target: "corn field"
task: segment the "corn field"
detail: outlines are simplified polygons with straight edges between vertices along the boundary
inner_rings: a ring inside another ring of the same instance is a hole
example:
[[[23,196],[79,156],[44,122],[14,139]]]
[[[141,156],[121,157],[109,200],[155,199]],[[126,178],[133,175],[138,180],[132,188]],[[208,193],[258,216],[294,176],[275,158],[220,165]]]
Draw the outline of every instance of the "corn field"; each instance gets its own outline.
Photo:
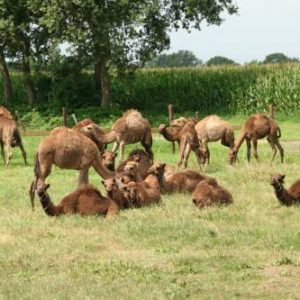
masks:
[[[173,104],[177,112],[196,110],[202,114],[218,112],[229,113],[243,113],[248,114],[253,112],[266,110],[268,104],[274,104],[277,111],[287,114],[292,114],[297,111],[300,106],[300,64],[295,64],[232,66],[189,68],[151,69],[139,69],[134,75],[120,78],[113,77],[111,83],[111,92],[113,105],[122,109],[131,108],[137,108],[143,111],[153,111],[158,112],[169,103]],[[93,81],[93,74],[87,72],[80,78],[73,78],[67,77],[63,80],[56,80],[49,74],[34,74],[36,85],[38,104],[52,103],[73,108],[99,106],[99,97]],[[11,74],[14,88],[14,100],[16,104],[26,103],[26,96],[20,74]],[[0,93],[2,93],[2,84],[0,84]]]

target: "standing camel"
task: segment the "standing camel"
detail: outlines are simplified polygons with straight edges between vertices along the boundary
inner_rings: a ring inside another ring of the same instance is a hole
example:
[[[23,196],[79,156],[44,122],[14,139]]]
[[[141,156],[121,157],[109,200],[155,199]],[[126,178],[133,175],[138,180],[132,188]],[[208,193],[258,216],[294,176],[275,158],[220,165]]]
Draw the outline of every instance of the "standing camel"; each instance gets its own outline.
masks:
[[[35,178],[32,183],[29,191],[31,200],[32,208],[34,208],[34,198],[35,190],[39,188],[39,185],[45,185],[45,179],[49,176],[53,164],[63,169],[72,169],[79,170],[79,185],[84,185],[88,184],[88,172],[90,167],[92,166],[98,174],[104,178],[114,177],[115,173],[104,167],[101,161],[101,155],[95,143],[89,138],[74,129],[70,129],[65,127],[58,127],[51,131],[50,135],[39,144],[36,154],[35,165],[34,170]]]
[[[198,122],[195,127],[201,148],[202,155],[204,156],[204,162],[210,163],[210,154],[208,146],[208,142],[215,142],[221,139],[221,144],[227,147],[233,148],[234,144],[234,131],[232,126],[227,122],[222,119],[216,115],[212,115],[206,117]]]
[[[11,116],[9,112],[8,111],[9,115],[5,114],[0,114],[0,140],[1,154],[4,161],[6,167],[8,166],[12,157],[12,147],[19,147],[21,151],[25,165],[27,164],[26,156],[26,152],[23,145],[20,132],[15,121],[14,120]]]
[[[273,151],[273,154],[271,162],[273,161],[277,153],[277,147],[280,153],[281,161],[283,164],[284,154],[284,150],[279,142],[279,138],[281,137],[281,132],[279,127],[274,120],[263,114],[254,114],[247,119],[243,126],[241,130],[240,136],[234,146],[230,151],[228,157],[229,163],[233,164],[236,160],[239,149],[244,141],[246,139],[247,149],[247,159],[250,163],[251,151],[251,140],[253,145],[253,154],[256,159],[258,159],[257,150],[257,140],[267,137],[267,141],[268,141]]]
[[[115,142],[112,151],[116,152],[120,146],[120,160],[123,161],[124,157],[124,149],[125,145],[140,142],[143,146],[153,161],[153,153],[151,149],[152,145],[152,137],[150,124],[148,120],[142,117],[141,113],[136,110],[131,109],[125,112],[121,118],[120,118],[113,124],[110,132],[106,134],[101,131],[94,126],[88,125],[80,129],[82,132],[88,135],[90,132],[94,132],[97,137],[99,144],[107,144]]]

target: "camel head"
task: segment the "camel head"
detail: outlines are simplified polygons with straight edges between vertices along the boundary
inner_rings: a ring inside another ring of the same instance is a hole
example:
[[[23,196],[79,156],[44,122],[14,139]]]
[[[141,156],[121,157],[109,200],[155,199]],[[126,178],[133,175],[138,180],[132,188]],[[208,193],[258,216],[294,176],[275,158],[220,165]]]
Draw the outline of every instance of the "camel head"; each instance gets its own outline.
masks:
[[[176,127],[183,128],[185,124],[186,124],[188,120],[184,117],[179,117],[179,118],[172,120],[170,124],[172,127]]]
[[[283,174],[278,174],[271,176],[271,185],[274,186],[282,185],[284,182],[285,175]]]
[[[103,137],[105,133],[104,132],[95,122],[90,119],[84,119],[84,120],[78,123],[74,128],[75,129],[81,133],[88,137],[93,141],[95,142],[100,152],[104,152],[104,148]]]
[[[192,195],[193,198],[192,199],[193,202],[196,207],[201,208],[205,207],[207,204],[211,202],[211,195],[212,197],[211,190],[211,185],[207,182],[203,181],[198,184],[195,190]]]
[[[46,184],[45,182],[39,182],[36,187],[36,190],[39,197],[40,195],[40,197],[44,195],[50,186],[50,184]]]
[[[238,154],[237,150],[234,149],[236,148],[231,148],[233,149],[230,149],[228,156],[228,161],[230,165],[234,165],[232,164],[236,163],[237,159],[237,152]]]
[[[116,184],[116,179],[114,178],[110,178],[108,179],[102,180],[102,183],[105,188],[107,192],[107,193],[112,192],[114,188],[115,188],[117,183]]]
[[[114,171],[115,167],[115,158],[117,157],[117,153],[115,153],[111,151],[106,151],[101,154],[102,162],[102,164],[107,168],[112,171]]]
[[[138,161],[128,161],[124,167],[124,169],[123,173],[126,175],[131,176],[135,176],[137,172],[138,165]]]

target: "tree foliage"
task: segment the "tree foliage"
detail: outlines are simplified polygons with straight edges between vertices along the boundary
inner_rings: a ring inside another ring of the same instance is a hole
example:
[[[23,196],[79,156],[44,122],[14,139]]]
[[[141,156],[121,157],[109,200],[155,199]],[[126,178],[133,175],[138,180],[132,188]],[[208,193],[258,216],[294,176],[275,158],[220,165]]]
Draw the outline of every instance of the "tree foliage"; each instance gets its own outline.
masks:
[[[278,63],[291,62],[295,62],[299,60],[296,58],[290,58],[284,54],[282,53],[273,53],[268,55],[267,55],[264,60],[263,63],[267,64],[270,63]]]
[[[211,58],[206,62],[206,65],[210,66],[215,65],[233,65],[237,63],[232,60],[228,58],[221,56],[216,56]]]
[[[196,57],[194,53],[190,51],[186,50],[181,50],[177,52],[169,54],[162,54],[158,56],[149,62],[145,63],[147,67],[173,67],[190,66],[194,66],[201,65],[202,61]]]

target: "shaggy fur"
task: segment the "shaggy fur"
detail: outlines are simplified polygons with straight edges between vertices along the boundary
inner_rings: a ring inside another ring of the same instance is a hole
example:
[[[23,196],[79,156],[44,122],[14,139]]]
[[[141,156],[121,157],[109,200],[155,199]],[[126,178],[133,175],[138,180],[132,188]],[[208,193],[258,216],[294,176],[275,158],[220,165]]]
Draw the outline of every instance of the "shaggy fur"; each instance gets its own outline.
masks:
[[[198,183],[205,180],[207,181],[216,182],[214,179],[204,175],[199,174],[199,173],[192,170],[184,170],[186,171],[176,173],[167,177],[165,176],[166,170],[165,172],[166,164],[164,163],[156,163],[148,169],[148,173],[155,175],[160,185],[161,191],[163,193],[187,192],[193,192]]]
[[[282,164],[284,157],[284,151],[279,141],[280,136],[281,138],[281,133],[280,129],[274,120],[263,114],[255,114],[248,118],[244,124],[241,130],[240,136],[233,148],[230,151],[228,157],[229,163],[232,164],[236,162],[237,156],[239,149],[244,141],[246,139],[247,147],[247,160],[250,161],[251,155],[251,141],[253,145],[253,154],[256,159],[258,159],[257,150],[257,140],[267,137],[267,139],[273,151],[273,154],[271,162],[273,161],[277,153],[277,149],[279,150]]]
[[[210,154],[208,146],[208,142],[215,142],[221,139],[221,144],[232,149],[234,145],[234,131],[232,126],[227,122],[222,119],[216,115],[212,115],[206,117],[197,123],[195,127],[201,148],[201,152],[204,158],[204,162],[210,163]]]
[[[33,209],[34,205],[34,193],[36,188],[39,188],[39,184],[44,184],[51,171],[52,165],[54,164],[63,169],[74,169],[80,171],[79,178],[79,185],[84,185],[88,184],[88,172],[90,167],[92,166],[98,174],[104,178],[112,177],[116,174],[102,165],[100,153],[95,143],[89,138],[74,129],[70,129],[65,127],[58,127],[51,131],[50,135],[39,144],[36,154],[35,165],[34,170],[35,178],[31,185],[30,192],[30,197]]]
[[[49,185],[40,185],[37,191],[39,197],[43,208],[46,214],[50,216],[58,216],[66,214],[79,214],[83,216],[96,215],[103,215],[108,216],[117,214],[119,209],[117,204],[112,200],[106,197],[102,196],[99,190],[91,186],[87,186],[80,188],[69,194],[62,199],[58,205],[54,205],[47,191]]]
[[[125,197],[128,201],[132,207],[141,207],[150,205],[155,203],[159,203],[161,200],[160,191],[160,187],[158,182],[156,176],[151,174],[146,177],[144,181],[138,182],[131,181],[123,186],[122,189]]]
[[[285,175],[283,174],[276,174],[271,177],[271,184],[274,188],[275,194],[280,203],[287,206],[290,206],[294,204],[300,204],[300,180],[297,181],[287,190],[283,187]]]
[[[220,205],[229,204],[233,202],[233,199],[231,193],[227,190],[215,182],[201,181],[196,187],[192,195],[193,201],[193,202],[198,208],[202,208],[214,205]]]
[[[1,154],[4,161],[6,167],[8,166],[12,157],[12,147],[19,147],[21,151],[25,165],[27,164],[26,156],[27,158],[26,152],[23,145],[20,132],[16,124],[12,117],[8,117],[10,116],[4,111],[0,117],[0,140]],[[4,109],[2,106],[2,110]],[[7,112],[10,114],[8,111]]]

